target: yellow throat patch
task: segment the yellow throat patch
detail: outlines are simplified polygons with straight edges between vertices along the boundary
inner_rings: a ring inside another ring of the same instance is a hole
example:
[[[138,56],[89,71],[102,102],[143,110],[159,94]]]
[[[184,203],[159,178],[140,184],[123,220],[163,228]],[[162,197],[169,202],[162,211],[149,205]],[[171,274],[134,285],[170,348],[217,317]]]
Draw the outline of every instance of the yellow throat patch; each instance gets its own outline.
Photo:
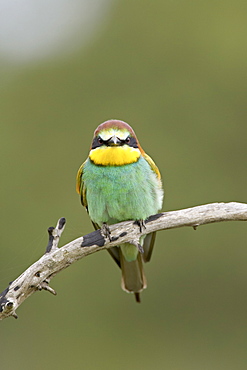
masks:
[[[139,158],[141,154],[139,150],[140,149],[133,148],[126,145],[121,146],[101,147],[99,147],[94,149],[90,151],[89,157],[96,165],[109,166],[119,166],[128,164],[136,162]]]

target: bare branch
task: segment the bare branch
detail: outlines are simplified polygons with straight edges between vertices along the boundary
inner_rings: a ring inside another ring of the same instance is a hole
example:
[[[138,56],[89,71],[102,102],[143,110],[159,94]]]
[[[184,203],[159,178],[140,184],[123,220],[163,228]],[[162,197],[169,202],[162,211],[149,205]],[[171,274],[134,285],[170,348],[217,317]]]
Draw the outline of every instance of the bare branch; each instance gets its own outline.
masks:
[[[98,230],[74,240],[58,249],[58,243],[65,226],[65,219],[61,218],[58,222],[56,228],[52,227],[48,229],[49,239],[45,254],[25,271],[4,290],[0,295],[0,320],[12,316],[17,318],[16,309],[20,306],[22,302],[37,290],[46,290],[55,295],[56,293],[49,285],[51,279],[59,272],[78,260],[98,251],[118,245],[123,243],[130,242],[138,247],[140,236],[156,231],[188,226],[195,228],[201,225],[217,222],[226,221],[247,221],[247,204],[232,202],[230,203],[215,203],[174,211],[157,214],[149,217],[145,222],[145,227],[141,227],[139,222],[128,221],[113,225],[109,227],[110,232],[110,236],[103,230]]]

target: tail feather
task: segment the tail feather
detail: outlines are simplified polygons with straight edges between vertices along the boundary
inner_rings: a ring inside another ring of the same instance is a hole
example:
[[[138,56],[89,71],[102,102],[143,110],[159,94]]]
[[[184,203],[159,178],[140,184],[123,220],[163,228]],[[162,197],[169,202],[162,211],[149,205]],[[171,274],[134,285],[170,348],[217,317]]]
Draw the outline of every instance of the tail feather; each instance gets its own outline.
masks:
[[[120,249],[120,261],[122,272],[122,281],[121,283],[122,289],[128,292],[134,293],[137,302],[140,302],[140,294],[139,294],[142,290],[146,288],[147,284],[146,283],[146,279],[144,274],[142,258],[140,253],[138,253],[137,259],[133,261],[129,262],[125,259]]]
[[[140,294],[141,293],[134,293],[135,295],[135,299],[137,303],[141,303]]]
[[[143,245],[144,252],[143,257],[144,262],[148,262],[150,261],[153,250],[154,245],[156,236],[156,232],[152,232],[154,233],[147,234],[145,237]]]

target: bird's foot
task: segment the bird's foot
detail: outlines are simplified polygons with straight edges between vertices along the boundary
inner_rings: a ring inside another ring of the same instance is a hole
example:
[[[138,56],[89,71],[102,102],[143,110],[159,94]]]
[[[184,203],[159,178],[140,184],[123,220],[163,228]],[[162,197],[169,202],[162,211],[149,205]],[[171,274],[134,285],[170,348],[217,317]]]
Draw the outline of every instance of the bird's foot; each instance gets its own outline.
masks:
[[[146,229],[145,221],[143,220],[136,220],[135,223],[139,226],[140,232],[141,234],[145,228]]]
[[[111,232],[108,224],[104,222],[101,228],[102,233],[104,237],[109,239],[110,242],[112,240],[111,236]]]

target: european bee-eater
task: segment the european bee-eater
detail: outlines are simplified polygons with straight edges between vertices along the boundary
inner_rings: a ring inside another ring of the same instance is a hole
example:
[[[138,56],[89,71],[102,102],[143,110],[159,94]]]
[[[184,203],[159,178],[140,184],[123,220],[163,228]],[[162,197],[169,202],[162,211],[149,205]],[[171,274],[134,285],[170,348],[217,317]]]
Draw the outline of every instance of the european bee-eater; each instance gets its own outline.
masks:
[[[81,166],[78,171],[76,188],[81,197],[82,206],[85,206],[95,228],[99,229],[105,224],[111,225],[122,221],[133,220],[143,222],[150,216],[157,213],[162,208],[163,192],[160,173],[154,162],[142,149],[132,128],[125,122],[117,120],[109,120],[99,125],[95,131],[88,158]],[[140,243],[143,247],[144,253],[140,253],[137,247],[128,243],[107,250],[122,270],[122,289],[135,294],[136,301],[140,302],[140,293],[146,286],[146,280],[143,269],[143,263],[150,260],[155,239],[155,233],[140,238]]]

